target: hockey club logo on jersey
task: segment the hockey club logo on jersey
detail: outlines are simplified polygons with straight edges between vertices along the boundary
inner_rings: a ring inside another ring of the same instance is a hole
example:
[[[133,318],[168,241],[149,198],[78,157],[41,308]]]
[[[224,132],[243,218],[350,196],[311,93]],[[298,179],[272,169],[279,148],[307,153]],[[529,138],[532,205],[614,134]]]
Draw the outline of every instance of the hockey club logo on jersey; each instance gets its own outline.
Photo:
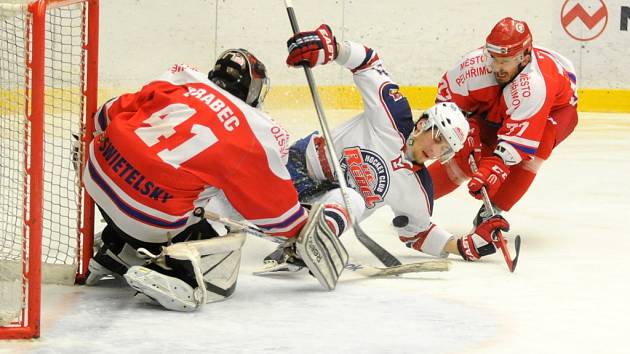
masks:
[[[389,187],[389,174],[384,160],[375,152],[357,147],[353,147],[344,149],[340,164],[347,182],[349,186],[359,192],[362,196],[365,202],[367,208],[374,208],[376,204],[383,201]]]

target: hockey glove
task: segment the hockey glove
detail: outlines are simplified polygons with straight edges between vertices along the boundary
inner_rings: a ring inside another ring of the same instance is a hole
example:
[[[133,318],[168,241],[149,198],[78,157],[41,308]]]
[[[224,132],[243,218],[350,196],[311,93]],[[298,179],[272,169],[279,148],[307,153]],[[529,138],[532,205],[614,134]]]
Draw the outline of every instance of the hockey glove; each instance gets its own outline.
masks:
[[[480,161],[481,157],[482,146],[480,138],[479,123],[476,119],[469,119],[468,121],[470,128],[469,133],[463,148],[465,156],[467,157],[472,154],[476,162]]]
[[[493,196],[508,176],[509,170],[501,158],[497,156],[487,157],[481,158],[478,164],[478,171],[474,173],[472,178],[468,184],[469,193],[477,199],[482,199],[481,189],[485,186],[489,196]]]
[[[484,256],[495,253],[496,249],[493,242],[492,234],[498,230],[509,231],[509,224],[503,217],[496,215],[481,223],[472,234],[466,235],[457,240],[457,247],[460,254],[464,260],[469,261],[477,260]]]
[[[337,57],[337,44],[335,39],[329,26],[325,24],[321,24],[315,31],[305,32],[300,32],[291,37],[287,42],[287,46],[289,54],[285,62],[290,66],[296,67],[305,64],[311,68],[319,64],[326,64]]]

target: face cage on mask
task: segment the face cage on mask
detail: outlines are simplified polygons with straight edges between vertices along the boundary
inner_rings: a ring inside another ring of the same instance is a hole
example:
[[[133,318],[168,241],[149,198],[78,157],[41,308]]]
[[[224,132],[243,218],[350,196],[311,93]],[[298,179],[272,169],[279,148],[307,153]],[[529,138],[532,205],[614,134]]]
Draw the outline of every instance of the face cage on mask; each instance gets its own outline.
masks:
[[[417,135],[427,131],[430,129],[431,131],[431,138],[435,141],[438,137],[442,136],[446,143],[445,150],[437,158],[441,163],[445,163],[452,158],[455,154],[453,149],[448,142],[439,129],[436,124],[432,124],[425,120],[420,129],[418,129],[417,122],[413,133],[409,136],[411,137],[409,145],[410,147],[413,145],[413,141]],[[422,119],[423,118],[427,119],[428,116],[423,115]]]
[[[267,77],[261,78],[252,78],[247,97],[246,102],[250,103],[257,108],[261,108],[264,101],[269,90],[270,85],[270,81]],[[250,76],[251,74],[251,68],[250,70]]]

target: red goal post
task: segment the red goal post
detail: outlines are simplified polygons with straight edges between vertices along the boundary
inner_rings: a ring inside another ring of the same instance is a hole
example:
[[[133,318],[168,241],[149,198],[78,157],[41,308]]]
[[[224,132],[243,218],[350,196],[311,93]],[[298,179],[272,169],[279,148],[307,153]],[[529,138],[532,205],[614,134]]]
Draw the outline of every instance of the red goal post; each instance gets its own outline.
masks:
[[[0,0],[0,298],[0,339],[40,337],[40,326],[42,281],[69,284],[84,279],[92,249],[94,205],[80,182],[85,148],[93,133],[93,115],[97,107],[98,41],[99,0]]]

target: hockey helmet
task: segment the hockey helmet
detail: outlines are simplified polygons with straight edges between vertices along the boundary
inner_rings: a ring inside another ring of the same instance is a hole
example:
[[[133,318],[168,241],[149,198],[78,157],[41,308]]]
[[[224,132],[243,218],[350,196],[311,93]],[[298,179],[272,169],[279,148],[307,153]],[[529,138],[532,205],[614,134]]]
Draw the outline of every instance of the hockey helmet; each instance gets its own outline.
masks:
[[[252,54],[244,49],[229,49],[222,53],[218,58],[213,69],[209,72],[208,77],[214,83],[253,107],[260,107],[268,91],[269,85],[269,80],[266,73],[265,65]]]
[[[463,113],[455,103],[449,102],[442,102],[433,106],[423,113],[422,118],[426,118],[426,122],[422,128],[423,132],[431,129],[434,136],[441,135],[447,141],[449,149],[442,154],[439,158],[440,162],[444,163],[451,159],[458,151],[462,149],[467,138],[470,128],[467,120]]]
[[[506,17],[498,22],[493,28],[490,33],[486,38],[485,51],[495,57],[515,57],[521,55],[526,52],[530,52],[532,48],[532,35],[526,22],[514,19],[510,17]]]

